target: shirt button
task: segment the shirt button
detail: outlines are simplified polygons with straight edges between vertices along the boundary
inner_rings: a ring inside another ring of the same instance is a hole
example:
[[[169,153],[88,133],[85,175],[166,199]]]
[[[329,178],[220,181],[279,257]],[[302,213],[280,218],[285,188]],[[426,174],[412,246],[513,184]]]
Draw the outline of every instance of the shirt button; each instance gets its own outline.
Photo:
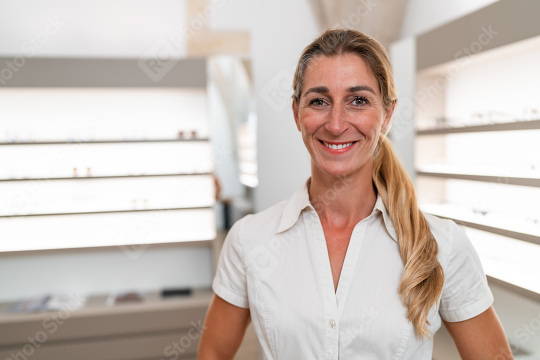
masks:
[[[328,324],[332,329],[336,324],[336,323],[334,319],[330,319],[332,320],[329,320]]]

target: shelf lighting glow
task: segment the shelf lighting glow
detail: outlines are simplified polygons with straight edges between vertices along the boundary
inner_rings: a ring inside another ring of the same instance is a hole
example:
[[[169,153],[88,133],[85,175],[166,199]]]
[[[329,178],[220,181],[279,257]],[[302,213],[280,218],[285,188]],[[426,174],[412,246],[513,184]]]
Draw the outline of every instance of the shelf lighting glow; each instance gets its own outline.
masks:
[[[198,137],[209,137],[206,91],[201,89],[187,90],[183,89],[137,88],[10,88],[0,90],[2,101],[0,114],[0,142],[65,141],[120,140],[175,139],[179,131],[183,131],[186,137],[191,137],[191,131],[195,130]]]
[[[28,217],[6,218],[0,220],[0,230],[2,237],[0,244],[0,252],[31,250],[109,246],[128,246],[142,244],[202,241],[214,239],[216,234],[214,209],[146,211],[138,212],[77,215],[33,216]]]
[[[132,210],[213,206],[215,202],[215,187],[212,175],[204,176],[177,176],[120,178],[106,179],[86,179],[81,181],[65,180],[44,180],[3,182],[0,187],[0,215],[16,215],[91,212]]]
[[[207,142],[173,142],[155,143],[140,143],[72,144],[46,145],[6,145],[0,146],[0,156],[2,163],[0,170],[0,179],[74,177],[76,168],[76,175],[80,177],[86,177],[90,167],[91,176],[108,176],[195,173],[213,172],[212,153],[211,145]]]
[[[535,292],[540,294],[540,282],[538,277],[540,273],[540,246],[498,235],[466,227],[466,232],[480,257],[485,273],[490,276]]]

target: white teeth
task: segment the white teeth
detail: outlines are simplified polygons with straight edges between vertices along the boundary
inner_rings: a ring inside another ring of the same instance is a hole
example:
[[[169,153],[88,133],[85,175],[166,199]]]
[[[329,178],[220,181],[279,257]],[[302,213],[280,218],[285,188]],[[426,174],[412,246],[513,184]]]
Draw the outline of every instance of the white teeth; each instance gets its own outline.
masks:
[[[340,144],[338,145],[334,144],[330,144],[323,141],[324,145],[328,147],[328,148],[335,149],[341,149],[346,148],[352,145],[354,143],[352,142],[344,144]]]

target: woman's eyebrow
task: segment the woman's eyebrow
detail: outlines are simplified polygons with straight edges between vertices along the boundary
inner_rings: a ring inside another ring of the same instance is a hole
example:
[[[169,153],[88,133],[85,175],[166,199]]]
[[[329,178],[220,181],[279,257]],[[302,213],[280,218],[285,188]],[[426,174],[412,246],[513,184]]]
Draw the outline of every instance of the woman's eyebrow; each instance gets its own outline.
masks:
[[[364,85],[361,85],[357,86],[351,87],[347,89],[347,92],[352,93],[360,91],[367,91],[372,93],[376,95],[376,93],[371,87]],[[318,86],[320,87],[314,87],[307,90],[304,94],[304,96],[312,92],[324,94],[328,94],[329,93],[329,89],[327,87],[323,86]]]
[[[304,96],[312,92],[325,94],[329,93],[329,89],[327,87],[323,86],[318,86],[320,87],[314,87],[307,90],[304,94]]]
[[[372,88],[368,86],[363,85],[361,86],[357,86],[348,88],[347,91],[351,93],[361,91],[367,91],[372,93],[376,95],[376,93]]]

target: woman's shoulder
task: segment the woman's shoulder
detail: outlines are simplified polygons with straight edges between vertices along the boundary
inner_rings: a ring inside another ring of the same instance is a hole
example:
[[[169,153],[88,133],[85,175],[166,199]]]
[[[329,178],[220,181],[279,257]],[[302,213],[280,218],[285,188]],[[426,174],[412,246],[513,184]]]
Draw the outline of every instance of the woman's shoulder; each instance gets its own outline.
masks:
[[[277,203],[266,209],[256,213],[247,215],[237,221],[234,225],[237,229],[239,237],[245,239],[251,238],[255,235],[260,238],[264,237],[266,235],[275,235],[279,226],[283,212],[288,200],[284,200]]]
[[[439,250],[439,258],[447,261],[457,253],[468,251],[474,251],[471,243],[463,227],[450,219],[443,218],[427,213],[423,212],[431,231],[437,242]]]

